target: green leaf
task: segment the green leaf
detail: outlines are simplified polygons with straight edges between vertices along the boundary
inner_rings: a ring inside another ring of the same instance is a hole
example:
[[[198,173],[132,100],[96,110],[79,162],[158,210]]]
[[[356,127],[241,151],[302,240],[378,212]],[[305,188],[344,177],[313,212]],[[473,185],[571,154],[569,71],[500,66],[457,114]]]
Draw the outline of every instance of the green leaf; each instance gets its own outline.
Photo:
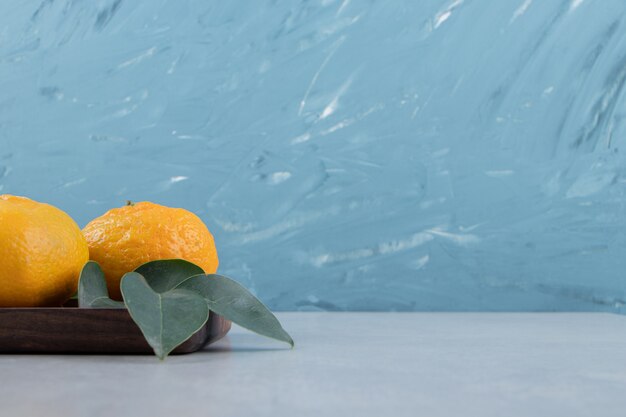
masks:
[[[278,320],[267,307],[244,287],[237,282],[225,276],[215,274],[203,275],[193,276],[182,282],[177,288],[190,290],[202,295],[205,299],[210,310],[247,329],[257,333],[289,344],[293,347],[295,342],[282,327]]]
[[[93,261],[88,261],[84,266],[80,275],[78,289],[78,303],[80,308],[124,308],[124,303],[110,299],[108,293],[106,281],[103,273],[99,265]]]
[[[167,259],[148,262],[138,267],[133,271],[142,275],[153,290],[159,293],[163,293],[177,287],[181,282],[190,277],[195,275],[204,274],[202,268],[190,262],[180,259]]]
[[[209,311],[206,301],[199,294],[183,289],[175,289],[161,293],[155,292],[143,276],[136,272],[129,272],[121,279],[121,290],[125,304],[129,311],[131,316],[158,357],[162,360],[174,349],[193,335],[208,321]]]

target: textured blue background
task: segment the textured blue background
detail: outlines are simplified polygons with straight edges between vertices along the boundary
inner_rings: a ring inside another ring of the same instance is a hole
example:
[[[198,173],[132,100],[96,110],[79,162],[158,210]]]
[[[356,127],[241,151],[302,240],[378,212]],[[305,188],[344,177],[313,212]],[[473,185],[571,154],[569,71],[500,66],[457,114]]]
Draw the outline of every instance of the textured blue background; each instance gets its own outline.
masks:
[[[103,1],[0,1],[0,190],[52,203],[69,212],[81,224],[130,198],[190,208],[207,222],[219,245],[222,272],[240,280],[276,309],[473,310],[622,310],[626,293],[626,119],[626,4],[623,0],[289,1]]]

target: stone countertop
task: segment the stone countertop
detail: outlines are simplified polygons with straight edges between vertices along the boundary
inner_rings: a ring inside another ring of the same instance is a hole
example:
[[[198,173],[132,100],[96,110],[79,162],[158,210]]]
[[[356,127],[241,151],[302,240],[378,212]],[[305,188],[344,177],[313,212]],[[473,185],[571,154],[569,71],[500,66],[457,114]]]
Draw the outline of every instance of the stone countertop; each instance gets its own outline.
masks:
[[[626,317],[597,313],[280,313],[279,317],[296,342],[295,349],[253,334],[235,326],[227,338],[199,353],[169,357],[164,363],[151,356],[126,356],[0,355],[0,402],[3,416],[173,416],[412,416],[508,416],[624,416],[626,402]]]

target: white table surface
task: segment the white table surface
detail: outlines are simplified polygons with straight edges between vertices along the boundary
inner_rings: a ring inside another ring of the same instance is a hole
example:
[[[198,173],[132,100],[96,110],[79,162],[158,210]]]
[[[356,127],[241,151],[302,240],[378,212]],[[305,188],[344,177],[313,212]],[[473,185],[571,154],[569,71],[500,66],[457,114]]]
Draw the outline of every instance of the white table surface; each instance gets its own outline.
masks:
[[[626,317],[594,313],[501,314],[411,313],[283,313],[278,316],[297,342],[294,350],[235,327],[227,338],[203,352],[169,358],[162,363],[152,356],[100,356],[0,355],[0,416],[137,416],[378,416],[490,416],[505,417],[528,416],[626,416]]]

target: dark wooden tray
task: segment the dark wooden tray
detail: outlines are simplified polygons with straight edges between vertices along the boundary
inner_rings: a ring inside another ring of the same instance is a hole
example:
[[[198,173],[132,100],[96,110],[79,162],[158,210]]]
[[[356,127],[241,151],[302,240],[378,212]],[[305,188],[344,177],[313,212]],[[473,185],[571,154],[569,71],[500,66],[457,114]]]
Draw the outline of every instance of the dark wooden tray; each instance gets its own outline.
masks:
[[[59,307],[57,308],[0,308],[0,353],[66,353],[119,354],[139,353],[148,354],[154,353],[145,340],[140,330],[125,309],[93,309],[70,307]],[[226,335],[230,329],[232,323],[218,315],[211,313],[205,326],[172,352],[181,354],[194,352]]]

